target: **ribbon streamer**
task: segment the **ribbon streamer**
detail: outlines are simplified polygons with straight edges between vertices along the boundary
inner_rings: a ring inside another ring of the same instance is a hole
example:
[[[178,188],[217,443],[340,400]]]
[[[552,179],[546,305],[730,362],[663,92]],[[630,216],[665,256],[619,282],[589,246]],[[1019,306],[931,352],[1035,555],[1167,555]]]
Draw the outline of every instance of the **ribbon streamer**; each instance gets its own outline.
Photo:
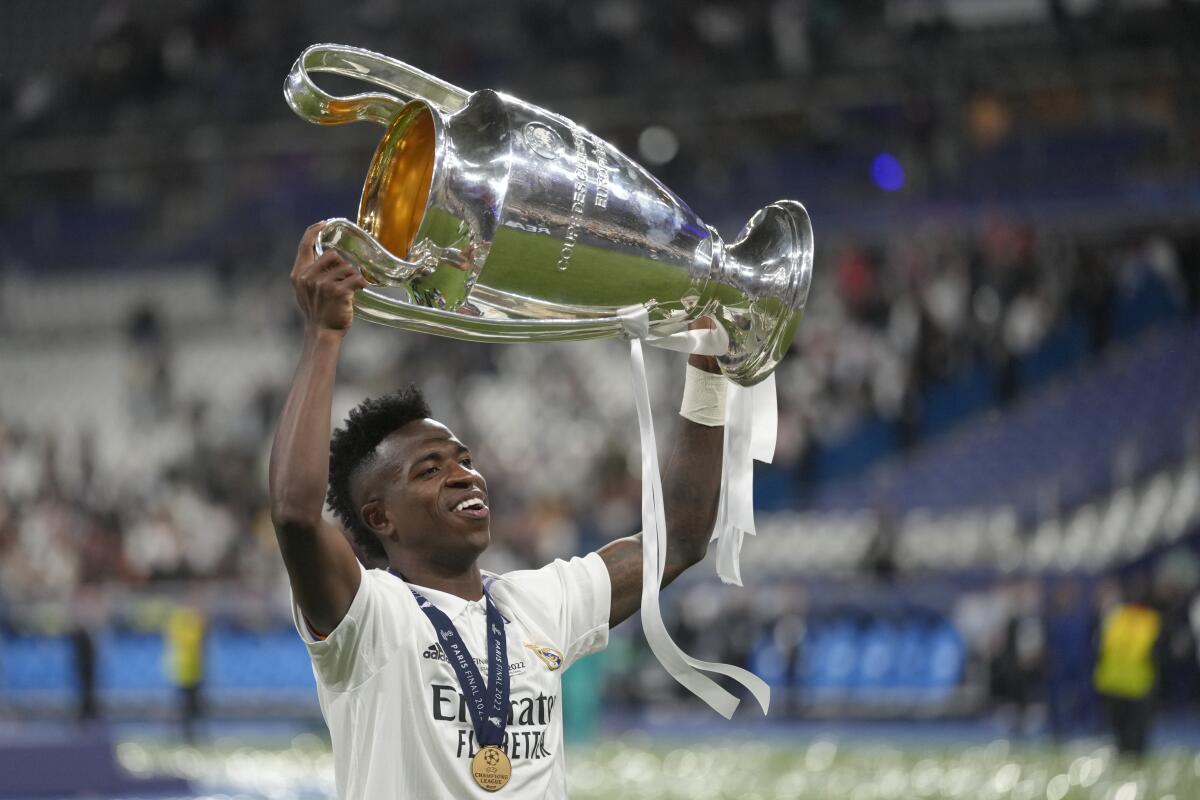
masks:
[[[637,306],[623,310],[621,315],[631,339],[631,366],[642,453],[642,518],[643,576],[641,616],[644,634],[652,652],[672,677],[728,719],[741,702],[700,670],[725,675],[743,685],[757,701],[765,714],[769,708],[770,688],[761,678],[740,667],[695,659],[682,652],[672,640],[662,619],[659,597],[666,560],[667,535],[662,487],[641,340],[658,347],[684,352],[716,355],[727,351],[728,341],[722,329],[683,331],[664,336],[649,333],[646,309]],[[714,538],[718,540],[718,574],[724,582],[741,585],[739,560],[743,534],[754,533],[752,495],[753,457],[769,461],[774,449],[776,421],[775,388],[773,377],[748,390],[731,384],[727,405],[720,500]]]
[[[775,378],[773,374],[753,387],[743,387],[732,383],[727,387],[725,432],[720,497],[713,537],[717,542],[717,574],[725,584],[743,586],[740,570],[740,554],[744,536],[756,534],[753,507],[753,460],[771,463],[776,445],[777,413]]]

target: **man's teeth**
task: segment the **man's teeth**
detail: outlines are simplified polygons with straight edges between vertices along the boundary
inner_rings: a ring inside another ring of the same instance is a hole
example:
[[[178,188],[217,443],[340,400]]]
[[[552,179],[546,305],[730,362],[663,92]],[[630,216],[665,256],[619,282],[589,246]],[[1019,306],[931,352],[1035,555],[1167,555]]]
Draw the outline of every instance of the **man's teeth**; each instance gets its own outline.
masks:
[[[453,510],[458,511],[464,510],[470,508],[484,508],[484,503],[479,498],[472,498],[463,501],[456,505]]]

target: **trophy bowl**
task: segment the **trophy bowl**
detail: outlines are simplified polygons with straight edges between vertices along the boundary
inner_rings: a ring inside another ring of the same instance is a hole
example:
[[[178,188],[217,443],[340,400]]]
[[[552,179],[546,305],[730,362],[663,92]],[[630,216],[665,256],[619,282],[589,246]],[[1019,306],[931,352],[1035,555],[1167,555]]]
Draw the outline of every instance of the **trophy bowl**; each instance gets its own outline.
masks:
[[[702,315],[714,318],[728,343],[718,358],[723,373],[740,385],[751,386],[771,374],[787,350],[803,312],[811,280],[813,241],[809,215],[799,202],[784,199],[758,210],[730,244],[642,167],[608,143],[564,117],[505,94],[487,89],[470,93],[394,59],[358,48],[320,43],[303,51],[285,80],[284,97],[298,116],[320,125],[370,121],[386,127],[367,171],[356,220],[330,219],[320,235],[317,249],[335,248],[374,284],[355,296],[356,315],[381,324],[471,341],[510,342],[594,339],[626,335],[629,313],[644,311],[651,336],[670,335]],[[356,78],[388,91],[335,98],[312,82],[313,71]]]

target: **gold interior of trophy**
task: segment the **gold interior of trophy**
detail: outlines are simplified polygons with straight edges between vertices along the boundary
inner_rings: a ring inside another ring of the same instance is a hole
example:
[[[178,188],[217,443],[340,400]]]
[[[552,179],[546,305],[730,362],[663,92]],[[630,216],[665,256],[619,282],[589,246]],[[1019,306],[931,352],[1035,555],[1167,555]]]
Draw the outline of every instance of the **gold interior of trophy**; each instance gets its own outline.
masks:
[[[415,101],[406,105],[388,128],[375,153],[364,186],[359,209],[359,225],[375,237],[386,249],[399,258],[406,258],[413,243],[428,201],[436,158],[436,131],[432,111],[423,102]]]

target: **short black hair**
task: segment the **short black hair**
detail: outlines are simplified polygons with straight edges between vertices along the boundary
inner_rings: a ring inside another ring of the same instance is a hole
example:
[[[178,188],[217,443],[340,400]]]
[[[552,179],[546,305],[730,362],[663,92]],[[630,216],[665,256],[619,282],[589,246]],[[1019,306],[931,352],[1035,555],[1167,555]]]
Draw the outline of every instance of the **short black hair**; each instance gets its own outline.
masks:
[[[409,422],[431,417],[430,409],[420,390],[414,385],[374,399],[367,398],[350,412],[344,426],[334,432],[331,439],[329,473],[328,504],[350,534],[357,547],[370,562],[387,562],[387,557],[383,545],[372,531],[362,522],[352,497],[351,479],[355,471],[372,460],[376,448],[382,440]]]

